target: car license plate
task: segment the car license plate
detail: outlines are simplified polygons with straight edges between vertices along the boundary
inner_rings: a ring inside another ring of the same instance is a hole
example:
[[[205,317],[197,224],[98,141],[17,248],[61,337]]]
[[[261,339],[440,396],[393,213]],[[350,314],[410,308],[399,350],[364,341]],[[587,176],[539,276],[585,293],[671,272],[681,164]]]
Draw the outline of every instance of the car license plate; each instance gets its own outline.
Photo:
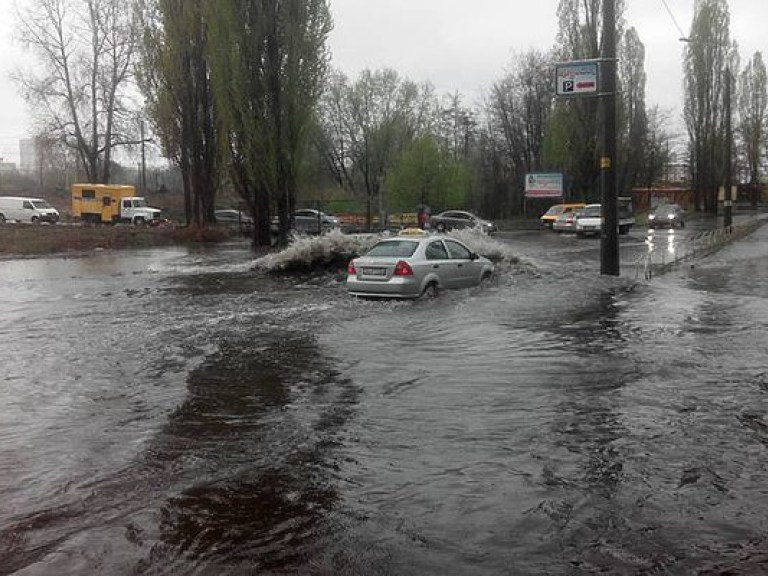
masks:
[[[364,275],[373,276],[384,276],[385,274],[385,269],[381,268],[363,268],[362,271]]]

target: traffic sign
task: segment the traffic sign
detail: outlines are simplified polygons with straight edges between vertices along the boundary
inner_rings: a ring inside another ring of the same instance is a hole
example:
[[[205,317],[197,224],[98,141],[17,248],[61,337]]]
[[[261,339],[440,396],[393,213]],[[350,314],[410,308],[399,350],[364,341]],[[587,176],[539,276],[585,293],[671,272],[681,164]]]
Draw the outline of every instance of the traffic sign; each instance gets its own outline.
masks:
[[[597,61],[576,61],[556,64],[556,95],[568,97],[576,96],[597,95],[599,87],[599,67]]]

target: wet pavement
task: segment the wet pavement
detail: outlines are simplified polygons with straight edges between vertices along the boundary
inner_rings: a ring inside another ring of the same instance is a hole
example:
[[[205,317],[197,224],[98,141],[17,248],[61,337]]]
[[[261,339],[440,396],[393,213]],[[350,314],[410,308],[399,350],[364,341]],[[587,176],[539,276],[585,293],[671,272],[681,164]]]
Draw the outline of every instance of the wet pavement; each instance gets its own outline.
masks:
[[[413,574],[753,574],[767,572],[768,401],[768,226],[746,239],[646,283],[627,265],[621,278],[599,277],[599,242],[533,231],[504,237],[536,270],[504,268],[490,287],[442,294],[436,301],[384,302],[350,300],[335,276],[269,277],[253,270],[250,254],[242,245],[197,252],[167,249],[0,262],[0,504],[0,574]],[[622,261],[629,263],[648,246],[640,232],[622,240]]]

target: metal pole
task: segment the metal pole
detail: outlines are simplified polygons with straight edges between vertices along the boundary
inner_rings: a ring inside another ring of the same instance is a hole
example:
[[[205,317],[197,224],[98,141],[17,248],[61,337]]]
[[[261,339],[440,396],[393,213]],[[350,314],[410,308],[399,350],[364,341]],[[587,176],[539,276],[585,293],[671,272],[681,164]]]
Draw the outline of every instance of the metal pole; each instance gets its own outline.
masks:
[[[146,196],[146,168],[145,145],[145,129],[144,122],[143,119],[140,123],[141,139],[141,194]]]
[[[726,157],[724,193],[724,228],[729,229],[732,225],[732,155],[732,128],[731,105],[731,77],[730,68],[728,65],[725,70],[725,100],[724,104],[726,117],[726,142],[725,151]]]
[[[603,23],[601,57],[602,62],[601,82],[602,90],[601,103],[602,123],[600,169],[600,180],[602,215],[601,254],[601,274],[616,276],[620,275],[620,268],[618,238],[618,227],[615,160],[616,156],[616,35],[615,0],[603,0]]]

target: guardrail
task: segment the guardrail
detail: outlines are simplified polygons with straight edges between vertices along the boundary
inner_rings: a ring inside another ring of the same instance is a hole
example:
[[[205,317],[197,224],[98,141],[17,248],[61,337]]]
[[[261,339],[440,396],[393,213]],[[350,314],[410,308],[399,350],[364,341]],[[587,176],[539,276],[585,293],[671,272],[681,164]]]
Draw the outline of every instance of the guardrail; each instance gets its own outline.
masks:
[[[655,275],[662,274],[670,270],[680,263],[702,257],[715,252],[727,244],[745,237],[761,226],[767,220],[764,218],[752,218],[746,222],[740,223],[727,228],[720,228],[701,232],[681,242],[664,246],[661,237],[647,240],[649,251],[634,261],[636,280],[642,275],[645,280],[649,280]]]

